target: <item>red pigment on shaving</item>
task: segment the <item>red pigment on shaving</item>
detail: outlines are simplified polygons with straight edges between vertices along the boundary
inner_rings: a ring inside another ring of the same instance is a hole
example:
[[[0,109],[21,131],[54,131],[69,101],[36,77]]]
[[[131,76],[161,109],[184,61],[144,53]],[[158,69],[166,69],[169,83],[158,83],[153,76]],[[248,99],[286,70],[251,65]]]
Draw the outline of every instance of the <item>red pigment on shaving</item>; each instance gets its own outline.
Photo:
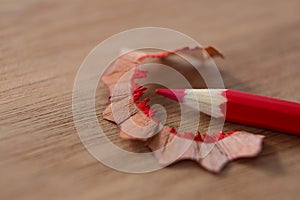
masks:
[[[138,61],[140,61],[140,62],[148,58],[160,58],[168,56],[169,54],[173,54],[176,50],[175,51],[171,51],[163,52],[155,54],[147,54],[139,58]]]
[[[132,75],[132,79],[140,78],[144,78],[148,76],[147,75],[148,71],[136,69],[134,72],[133,77]]]
[[[177,136],[188,139],[193,140],[199,142],[211,143],[214,142],[219,141],[233,134],[233,133],[237,131],[234,131],[225,133],[221,131],[217,134],[211,135],[207,135],[206,133],[202,134],[198,131],[195,136],[193,133],[189,132],[185,133],[181,133],[177,132],[174,128],[170,128],[169,132]]]
[[[147,104],[150,99],[151,98],[146,98],[141,101],[139,100],[142,95],[143,97],[144,92],[146,89],[145,87],[141,86],[134,90],[134,92],[132,94],[135,105],[148,117],[152,117],[154,115],[155,111],[150,109],[150,106]]]

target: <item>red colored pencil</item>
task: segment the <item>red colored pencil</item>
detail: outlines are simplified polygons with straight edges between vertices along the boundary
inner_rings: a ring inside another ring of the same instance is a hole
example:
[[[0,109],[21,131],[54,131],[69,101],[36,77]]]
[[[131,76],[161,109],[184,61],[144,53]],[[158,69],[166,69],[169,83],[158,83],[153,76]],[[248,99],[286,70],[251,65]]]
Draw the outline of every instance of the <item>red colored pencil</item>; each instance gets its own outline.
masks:
[[[228,121],[274,130],[299,135],[300,137],[300,103],[292,102],[287,101],[243,92],[226,89],[157,89],[155,92],[164,96],[189,106],[194,107],[200,111],[212,116],[212,117],[224,119]]]

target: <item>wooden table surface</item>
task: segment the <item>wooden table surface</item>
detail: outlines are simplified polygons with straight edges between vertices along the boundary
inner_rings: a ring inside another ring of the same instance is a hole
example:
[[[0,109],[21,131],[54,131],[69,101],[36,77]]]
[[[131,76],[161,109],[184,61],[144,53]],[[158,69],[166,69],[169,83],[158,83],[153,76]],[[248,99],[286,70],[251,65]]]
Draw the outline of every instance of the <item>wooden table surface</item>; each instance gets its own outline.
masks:
[[[230,163],[219,176],[209,173],[192,162],[181,162],[158,171],[144,174],[128,174],[108,168],[91,156],[83,146],[74,127],[72,112],[72,89],[76,73],[83,60],[96,45],[113,34],[135,27],[155,26],[175,29],[189,35],[202,44],[210,44],[215,46],[225,54],[226,60],[217,60],[217,64],[224,73],[224,84],[229,88],[300,102],[300,0],[288,0],[214,1],[114,1],[44,0],[1,0],[0,9],[0,168],[0,199],[81,199],[228,199],[298,199],[300,194],[300,142],[299,137],[251,127],[226,123],[227,129],[241,129],[265,135],[264,148],[262,152],[257,158],[240,160]],[[117,134],[118,129],[112,124],[108,134]],[[103,100],[100,110],[108,104],[107,100]],[[178,116],[173,121],[179,120]]]

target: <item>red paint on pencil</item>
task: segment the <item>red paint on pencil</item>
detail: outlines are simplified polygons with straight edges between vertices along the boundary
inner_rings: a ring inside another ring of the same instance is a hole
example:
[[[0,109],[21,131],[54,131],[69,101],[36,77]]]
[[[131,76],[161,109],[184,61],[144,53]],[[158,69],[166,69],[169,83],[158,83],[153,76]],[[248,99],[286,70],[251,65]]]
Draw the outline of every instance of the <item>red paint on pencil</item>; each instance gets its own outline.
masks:
[[[226,96],[227,102],[220,105],[224,113],[226,107],[226,120],[244,124],[248,124],[251,125],[289,133],[294,133],[300,136],[300,104],[295,102],[291,102],[283,100],[262,96],[231,90],[225,90],[223,94],[225,98]]]
[[[264,128],[300,135],[300,105],[299,103],[282,100],[248,93],[225,89],[220,93],[220,97],[213,96],[216,98],[222,98],[226,100],[214,106],[219,106],[221,110],[223,116],[221,117],[228,121]],[[164,89],[157,89],[157,93],[169,98],[177,101],[185,104],[185,98],[187,91],[179,89],[174,90]],[[206,91],[202,89],[203,90],[199,90],[198,98],[201,97],[201,91]],[[197,89],[192,91],[197,93]],[[211,114],[210,112],[205,114]]]

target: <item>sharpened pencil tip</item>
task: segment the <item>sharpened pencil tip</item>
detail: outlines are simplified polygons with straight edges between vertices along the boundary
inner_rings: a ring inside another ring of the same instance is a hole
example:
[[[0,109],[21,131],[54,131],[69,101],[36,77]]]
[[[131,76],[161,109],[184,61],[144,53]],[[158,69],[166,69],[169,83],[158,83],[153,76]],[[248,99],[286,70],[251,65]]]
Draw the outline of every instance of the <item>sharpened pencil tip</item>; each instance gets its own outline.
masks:
[[[182,103],[184,99],[185,94],[185,90],[183,89],[156,89],[156,93],[160,95],[164,96],[168,98],[176,101]]]

